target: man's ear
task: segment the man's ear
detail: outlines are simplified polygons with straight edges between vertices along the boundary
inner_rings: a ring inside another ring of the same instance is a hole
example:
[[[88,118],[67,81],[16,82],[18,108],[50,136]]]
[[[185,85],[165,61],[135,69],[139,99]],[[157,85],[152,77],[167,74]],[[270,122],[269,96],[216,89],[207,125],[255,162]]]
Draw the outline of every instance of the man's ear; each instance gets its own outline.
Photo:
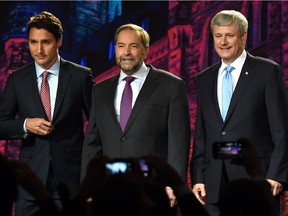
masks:
[[[57,46],[58,48],[61,47],[63,39],[63,35],[57,42]]]
[[[245,32],[241,37],[242,43],[244,48],[246,46],[247,38],[247,32]]]

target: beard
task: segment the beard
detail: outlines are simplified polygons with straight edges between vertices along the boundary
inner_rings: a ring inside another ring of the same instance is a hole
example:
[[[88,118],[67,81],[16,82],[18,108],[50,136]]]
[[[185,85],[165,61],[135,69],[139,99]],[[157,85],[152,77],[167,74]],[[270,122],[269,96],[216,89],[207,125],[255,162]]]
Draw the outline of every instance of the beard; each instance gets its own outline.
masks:
[[[138,59],[132,59],[132,61],[128,64],[124,61],[122,57],[121,57],[116,60],[117,64],[125,74],[130,75],[131,75],[138,71],[141,67],[144,61],[144,58],[142,57]]]

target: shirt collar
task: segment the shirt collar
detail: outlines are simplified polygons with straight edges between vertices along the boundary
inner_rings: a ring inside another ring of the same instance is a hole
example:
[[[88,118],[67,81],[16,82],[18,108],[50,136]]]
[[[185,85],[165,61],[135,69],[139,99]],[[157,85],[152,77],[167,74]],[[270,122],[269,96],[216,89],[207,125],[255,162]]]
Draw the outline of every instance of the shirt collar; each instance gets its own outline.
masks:
[[[233,62],[230,65],[236,69],[240,69],[238,70],[242,69],[244,63],[247,56],[247,54],[245,50],[243,50],[243,51],[239,57]],[[221,59],[222,63],[220,69],[219,69],[221,74],[225,72],[225,68],[229,65],[225,64]]]
[[[145,78],[147,75],[149,71],[149,68],[145,65],[144,61],[140,69],[132,75],[134,78],[135,76],[135,78],[140,80],[145,79]],[[120,83],[126,76],[127,76],[121,69],[119,80]]]
[[[48,71],[52,74],[57,76],[59,75],[60,65],[60,56],[58,55],[57,61],[47,70],[44,69],[39,65],[35,62],[35,65],[37,78],[41,76],[44,71]]]

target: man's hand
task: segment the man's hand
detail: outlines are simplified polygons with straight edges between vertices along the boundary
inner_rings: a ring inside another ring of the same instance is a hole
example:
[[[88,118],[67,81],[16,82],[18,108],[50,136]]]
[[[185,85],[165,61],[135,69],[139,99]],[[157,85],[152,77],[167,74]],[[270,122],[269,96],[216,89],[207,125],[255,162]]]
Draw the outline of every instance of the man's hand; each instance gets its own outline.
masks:
[[[194,194],[199,201],[200,203],[204,205],[205,203],[205,198],[206,194],[205,185],[201,183],[196,184],[194,185],[192,190]]]
[[[54,127],[51,122],[48,121],[43,118],[27,118],[26,123],[26,129],[31,133],[44,136],[50,134],[54,129]]]
[[[173,192],[173,189],[172,188],[167,186],[166,188],[165,186],[166,193],[168,197],[170,203],[170,207],[173,207],[177,205],[177,202],[176,197]]]
[[[271,191],[273,195],[274,196],[278,195],[282,190],[283,187],[281,183],[278,182],[271,179],[267,179],[267,180],[271,186]]]

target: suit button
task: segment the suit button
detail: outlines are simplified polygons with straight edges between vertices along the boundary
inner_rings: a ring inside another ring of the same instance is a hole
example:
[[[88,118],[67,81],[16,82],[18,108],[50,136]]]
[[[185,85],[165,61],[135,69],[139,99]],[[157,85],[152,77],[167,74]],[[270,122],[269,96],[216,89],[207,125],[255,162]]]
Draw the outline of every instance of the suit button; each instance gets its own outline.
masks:
[[[225,130],[224,132],[223,130],[221,133],[222,136],[225,136],[226,134]]]

